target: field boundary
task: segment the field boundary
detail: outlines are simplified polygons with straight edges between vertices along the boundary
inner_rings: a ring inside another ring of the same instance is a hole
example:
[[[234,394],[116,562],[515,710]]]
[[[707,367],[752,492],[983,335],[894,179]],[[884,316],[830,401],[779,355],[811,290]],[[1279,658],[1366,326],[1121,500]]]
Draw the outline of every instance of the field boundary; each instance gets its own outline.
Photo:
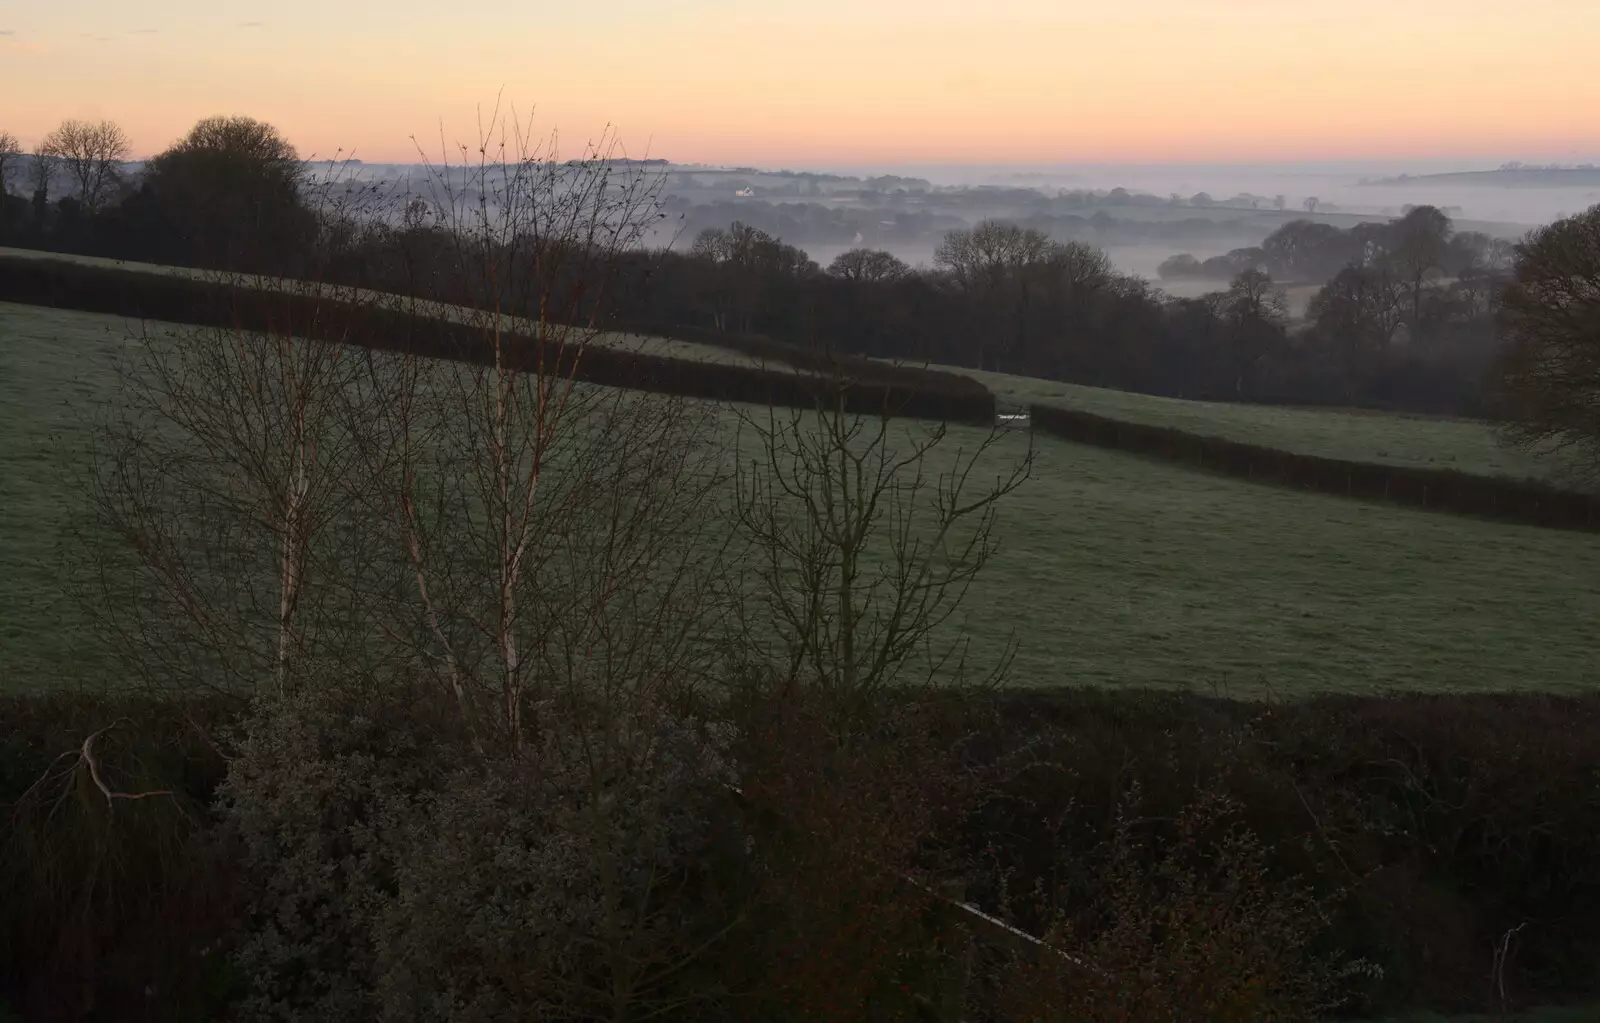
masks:
[[[288,333],[307,338],[483,365],[492,359],[480,328],[379,301],[352,301],[340,287],[287,282],[283,288],[262,287],[229,281],[82,264],[64,260],[0,255],[0,301],[217,328]],[[573,376],[580,381],[685,397],[808,409],[823,401],[841,400],[848,411],[983,425],[993,425],[996,399],[985,387],[936,387],[931,380],[876,374],[869,380],[844,375],[834,380],[794,371],[687,360],[598,345],[580,346],[509,332],[500,336],[514,368]]]
[[[1361,462],[1299,453],[1194,433],[1180,429],[1121,420],[1079,410],[1034,404],[1029,411],[1034,427],[1061,439],[1158,458],[1250,481],[1308,490],[1328,495],[1398,504],[1432,511],[1476,516],[1548,528],[1600,532],[1600,497],[1550,486],[1537,481],[1483,476],[1456,471]]]
[[[754,333],[730,332],[689,325],[663,326],[659,324],[627,322],[619,325],[621,330],[730,350],[754,359],[781,362],[796,368],[823,375],[837,375],[860,383],[891,384],[958,393],[990,392],[985,384],[963,373],[920,365],[875,359],[863,356],[816,349]]]

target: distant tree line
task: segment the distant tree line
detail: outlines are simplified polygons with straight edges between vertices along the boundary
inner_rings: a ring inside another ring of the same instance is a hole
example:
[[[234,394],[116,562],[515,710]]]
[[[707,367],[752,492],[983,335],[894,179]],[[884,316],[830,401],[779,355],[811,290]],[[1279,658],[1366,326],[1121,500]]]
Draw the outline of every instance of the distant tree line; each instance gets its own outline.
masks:
[[[1016,190],[988,200],[988,207],[962,201],[969,195],[942,193],[931,196],[903,192],[863,195],[861,204],[721,198],[706,201],[670,190],[663,203],[672,218],[672,227],[690,237],[709,227],[723,228],[736,220],[799,245],[866,245],[878,247],[932,246],[949,230],[973,226],[963,211],[983,216],[983,209],[998,206],[1014,210],[1005,219],[1042,232],[1058,241],[1083,241],[1105,246],[1169,243],[1227,244],[1260,236],[1250,226],[1235,219],[1188,216],[1145,219],[1118,216],[1106,208],[1090,205],[1068,205],[1033,191]]]
[[[633,248],[589,314],[614,325],[649,331],[761,335],[792,344],[882,358],[991,370],[1183,397],[1293,403],[1344,403],[1432,412],[1479,413],[1486,409],[1485,378],[1502,352],[1494,317],[1514,254],[1507,243],[1455,229],[1443,210],[1421,205],[1391,223],[1365,223],[1345,230],[1307,220],[1291,221],[1256,246],[1203,263],[1180,255],[1163,267],[1163,276],[1216,276],[1225,286],[1199,297],[1170,298],[1144,280],[1119,273],[1090,241],[1076,238],[1058,197],[1019,223],[990,220],[963,228],[925,213],[897,212],[890,227],[938,237],[931,266],[913,268],[880,247],[860,245],[822,268],[783,234],[744,219],[684,232],[672,248]],[[0,210],[0,243],[172,264],[291,275],[307,274],[309,253],[333,260],[318,275],[425,297],[458,252],[449,225],[400,211],[365,219],[339,212],[276,129],[248,117],[208,118],[133,175],[127,172],[128,140],[113,123],[66,122],[29,155],[12,140],[0,139],[0,167],[9,188]],[[739,204],[744,212],[769,212],[802,240],[852,221],[820,204]],[[1280,281],[1324,282],[1301,325],[1291,323]],[[672,224],[673,199],[666,197],[658,223]],[[1083,220],[1092,235],[1104,211]],[[735,209],[694,207],[721,217]]]
[[[1440,286],[1428,271],[1433,255],[1402,248],[1393,259],[1354,264],[1339,272],[1312,302],[1310,322],[1293,330],[1282,289],[1262,266],[1242,264],[1224,289],[1196,298],[1171,298],[1138,278],[1116,272],[1100,249],[1079,241],[1058,241],[1036,228],[987,220],[974,227],[947,231],[929,268],[911,268],[888,252],[864,248],[846,251],[823,270],[792,245],[744,223],[700,232],[686,252],[638,253],[619,284],[617,313],[639,328],[670,332],[681,325],[766,334],[799,344],[833,346],[870,356],[940,363],[1186,397],[1304,403],[1348,402],[1435,411],[1480,411],[1483,380],[1498,350],[1493,320],[1496,277],[1485,275]]]
[[[9,134],[0,139],[0,244],[191,266],[277,272],[291,270],[319,227],[306,197],[308,182],[296,150],[272,126],[247,117],[213,117],[200,121],[184,136],[133,173],[129,166],[130,142],[115,122],[65,121],[27,155]]]
[[[1274,231],[1258,246],[1241,247],[1203,261],[1186,252],[1175,255],[1162,263],[1157,272],[1163,280],[1204,279],[1227,281],[1246,269],[1261,269],[1286,282],[1322,283],[1352,265],[1371,265],[1381,262],[1406,262],[1413,271],[1421,260],[1425,272],[1445,278],[1460,279],[1508,272],[1513,254],[1513,243],[1478,232],[1456,232],[1446,212],[1432,206],[1414,206],[1394,221],[1361,223],[1347,229],[1306,219],[1293,220]]]

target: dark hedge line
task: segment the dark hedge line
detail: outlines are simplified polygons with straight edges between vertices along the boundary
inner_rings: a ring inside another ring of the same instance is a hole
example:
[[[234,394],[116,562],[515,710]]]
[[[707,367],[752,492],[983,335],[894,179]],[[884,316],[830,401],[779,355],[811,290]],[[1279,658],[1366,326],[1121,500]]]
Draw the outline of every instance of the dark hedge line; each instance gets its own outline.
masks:
[[[758,334],[729,332],[690,325],[641,324],[627,326],[627,330],[728,349],[754,358],[779,362],[812,372],[839,376],[858,383],[907,385],[925,389],[967,394],[987,393],[987,388],[974,378],[957,372],[871,359],[862,356],[813,349]]]
[[[482,364],[488,363],[492,354],[470,327],[405,311],[280,290],[261,290],[241,284],[148,273],[62,261],[0,256],[0,300],[178,323],[249,330],[279,330],[317,339]],[[776,369],[694,362],[593,345],[579,354],[574,346],[542,344],[527,336],[511,336],[505,340],[513,366],[530,370],[541,364],[548,373],[570,373],[587,382],[687,397],[809,409],[841,392],[848,410],[986,425],[994,423],[995,400],[985,388],[932,388],[919,379],[882,376],[833,384],[819,376]]]
[[[1297,453],[1196,434],[1174,428],[1121,421],[1078,410],[1034,405],[1029,412],[1035,427],[1067,440],[1167,459],[1248,480],[1307,489],[1336,496],[1393,502],[1428,510],[1487,517],[1536,526],[1578,530],[1600,530],[1600,498],[1529,480],[1480,476],[1455,471],[1365,463]]]

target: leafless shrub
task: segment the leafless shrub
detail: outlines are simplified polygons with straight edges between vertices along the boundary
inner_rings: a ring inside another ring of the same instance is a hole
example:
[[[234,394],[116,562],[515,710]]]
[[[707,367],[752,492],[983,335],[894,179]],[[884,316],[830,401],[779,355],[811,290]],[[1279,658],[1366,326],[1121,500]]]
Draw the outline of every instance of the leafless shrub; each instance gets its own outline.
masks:
[[[940,632],[995,549],[992,531],[999,502],[1028,477],[1032,450],[1008,461],[1000,433],[990,432],[970,450],[951,452],[947,428],[845,411],[842,396],[826,391],[815,412],[769,410],[740,416],[755,454],[740,463],[738,522],[753,551],[746,632],[780,684],[825,693],[841,725],[884,692],[905,685],[980,681],[966,676],[965,644]],[[1007,666],[1002,661],[984,674],[996,679]]]
[[[6,803],[0,837],[0,957],[12,981],[20,977],[26,1018],[65,1021],[87,1018],[121,997],[140,998],[140,991],[159,989],[164,997],[194,983],[207,964],[196,952],[225,929],[226,865],[213,859],[204,829],[206,810],[182,783],[183,741],[146,713],[84,734],[75,728],[42,728],[64,748],[24,791]],[[128,1019],[143,1018],[137,1005],[117,1008]]]
[[[1273,876],[1263,844],[1237,820],[1238,805],[1224,795],[1203,792],[1158,834],[1154,828],[1167,822],[1138,819],[1136,793],[1119,818],[1086,903],[1058,903],[1047,919],[1043,952],[1017,956],[999,985],[1005,1014],[1009,1019],[1117,1021],[1304,1021],[1341,1005],[1346,982],[1369,968],[1318,950],[1317,943],[1330,923],[1326,902],[1294,879]]]

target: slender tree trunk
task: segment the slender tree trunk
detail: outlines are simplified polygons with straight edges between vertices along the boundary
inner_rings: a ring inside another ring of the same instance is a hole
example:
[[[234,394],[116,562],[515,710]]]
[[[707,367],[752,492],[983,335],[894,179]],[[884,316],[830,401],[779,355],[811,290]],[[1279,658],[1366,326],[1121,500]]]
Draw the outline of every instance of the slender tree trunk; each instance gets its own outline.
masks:
[[[294,428],[281,531],[280,554],[280,597],[278,615],[278,634],[275,677],[279,695],[286,695],[289,688],[289,672],[293,641],[293,624],[301,582],[305,542],[304,505],[309,488],[309,456],[304,397],[296,383],[292,366],[289,370],[291,392],[290,399],[294,405]],[[290,342],[284,341],[279,356],[287,363],[292,356],[287,350]]]
[[[502,674],[502,693],[509,738],[513,748],[520,746],[520,658],[515,632],[517,605],[516,589],[521,541],[513,542],[514,523],[511,504],[511,476],[513,468],[509,444],[510,390],[512,382],[504,361],[503,338],[497,321],[494,328],[495,376],[494,467],[500,518],[498,617],[496,635]]]

